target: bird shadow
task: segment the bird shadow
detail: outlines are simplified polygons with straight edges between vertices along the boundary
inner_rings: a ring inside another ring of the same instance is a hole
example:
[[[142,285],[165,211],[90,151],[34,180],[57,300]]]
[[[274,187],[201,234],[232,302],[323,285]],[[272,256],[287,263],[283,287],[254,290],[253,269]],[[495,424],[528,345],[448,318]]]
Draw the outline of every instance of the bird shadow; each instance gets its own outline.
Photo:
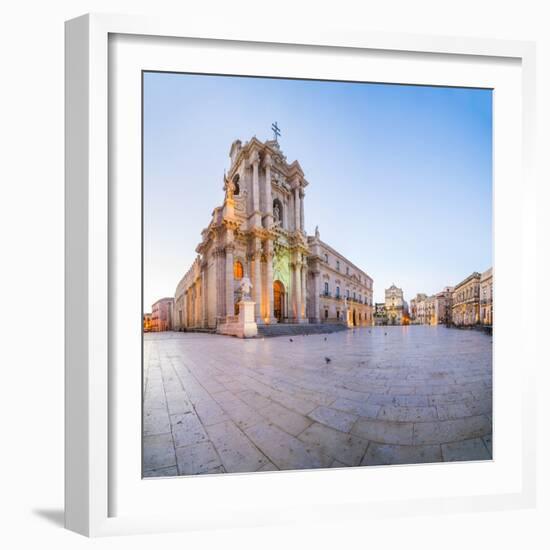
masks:
[[[64,527],[64,509],[34,509],[33,511],[34,515],[38,516],[54,525],[60,527]]]

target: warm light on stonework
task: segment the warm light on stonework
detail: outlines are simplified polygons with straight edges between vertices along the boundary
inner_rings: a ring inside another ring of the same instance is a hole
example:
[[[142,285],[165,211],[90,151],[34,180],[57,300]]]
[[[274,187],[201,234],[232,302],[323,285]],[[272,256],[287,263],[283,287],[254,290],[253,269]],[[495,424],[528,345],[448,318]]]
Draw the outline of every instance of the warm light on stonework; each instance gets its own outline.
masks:
[[[237,261],[235,262],[234,263],[234,279],[237,280],[241,280],[243,276],[243,267],[241,263],[242,262]]]

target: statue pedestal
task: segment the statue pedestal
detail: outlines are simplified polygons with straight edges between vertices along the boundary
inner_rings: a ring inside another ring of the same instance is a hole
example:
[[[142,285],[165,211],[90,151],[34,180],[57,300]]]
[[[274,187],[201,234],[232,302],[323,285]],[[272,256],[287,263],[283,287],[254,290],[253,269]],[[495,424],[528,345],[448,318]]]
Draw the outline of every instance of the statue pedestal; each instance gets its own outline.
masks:
[[[254,314],[255,302],[242,300],[238,302],[239,309],[238,322],[240,334],[237,336],[244,338],[255,337],[258,332]]]
[[[352,314],[351,310],[347,309],[345,311],[346,326],[349,328],[353,328],[354,325],[353,324]]]
[[[218,333],[242,338],[248,338],[257,336],[258,331],[256,321],[255,323],[254,310],[255,302],[244,300],[238,301],[239,310],[239,314],[225,317],[218,325],[217,330]]]

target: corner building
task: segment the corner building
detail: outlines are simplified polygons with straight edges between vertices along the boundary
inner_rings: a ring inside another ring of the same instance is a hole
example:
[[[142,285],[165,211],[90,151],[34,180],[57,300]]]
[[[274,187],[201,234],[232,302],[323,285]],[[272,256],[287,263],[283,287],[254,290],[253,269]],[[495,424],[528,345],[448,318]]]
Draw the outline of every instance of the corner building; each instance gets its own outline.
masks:
[[[237,139],[230,147],[230,169],[224,177],[225,198],[222,205],[214,208],[209,224],[201,233],[202,238],[196,249],[198,256],[177,286],[174,299],[174,330],[205,328],[214,329],[238,315],[239,287],[242,277],[248,277],[252,283],[251,297],[254,303],[256,324],[342,322],[350,326],[372,324],[372,278],[322,241],[318,230],[309,238],[305,231],[305,192],[308,182],[298,161],[288,163],[276,140],[262,142],[254,137],[246,144]]]
[[[481,274],[478,272],[474,272],[456,286],[455,287],[452,294],[452,320],[454,325],[461,326],[472,326],[479,323],[480,303],[479,299],[480,281]]]

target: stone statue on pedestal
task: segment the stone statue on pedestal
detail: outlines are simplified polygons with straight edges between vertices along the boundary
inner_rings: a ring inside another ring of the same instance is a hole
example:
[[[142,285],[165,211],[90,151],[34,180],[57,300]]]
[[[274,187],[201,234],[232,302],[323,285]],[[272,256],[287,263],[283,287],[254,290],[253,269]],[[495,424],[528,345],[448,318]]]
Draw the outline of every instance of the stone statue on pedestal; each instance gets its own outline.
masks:
[[[273,216],[275,221],[278,222],[280,221],[280,212],[278,204],[277,203],[274,205],[273,212]]]
[[[227,179],[227,178],[224,174],[224,190],[226,194],[226,199],[231,200],[233,200],[234,195],[236,188],[235,183],[231,180]]]
[[[250,295],[250,291],[253,286],[249,278],[245,276],[241,280],[239,287],[239,292],[241,300],[246,301],[250,301],[251,297]]]

